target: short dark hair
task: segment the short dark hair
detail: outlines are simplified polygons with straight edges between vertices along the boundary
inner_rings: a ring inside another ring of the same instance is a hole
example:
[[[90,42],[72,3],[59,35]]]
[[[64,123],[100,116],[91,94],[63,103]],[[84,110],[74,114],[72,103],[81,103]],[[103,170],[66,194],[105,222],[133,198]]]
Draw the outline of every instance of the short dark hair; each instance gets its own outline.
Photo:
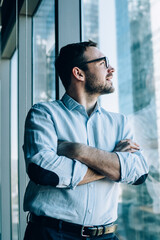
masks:
[[[66,90],[68,88],[71,82],[71,74],[73,67],[77,66],[81,63],[82,63],[86,60],[84,56],[84,53],[88,47],[96,47],[97,45],[98,44],[90,40],[88,41],[82,42],[69,44],[61,48],[60,52],[57,58],[56,59],[55,64],[56,70],[61,79],[62,82]],[[82,69],[82,67],[80,68],[85,71],[87,70],[87,65],[84,65]]]

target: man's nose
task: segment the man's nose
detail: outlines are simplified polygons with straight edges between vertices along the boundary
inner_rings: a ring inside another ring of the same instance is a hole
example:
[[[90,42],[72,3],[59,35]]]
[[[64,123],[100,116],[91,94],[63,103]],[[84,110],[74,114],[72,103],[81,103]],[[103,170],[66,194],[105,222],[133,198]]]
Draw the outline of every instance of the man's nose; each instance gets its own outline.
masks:
[[[108,71],[109,72],[115,72],[115,69],[110,65],[109,64]]]

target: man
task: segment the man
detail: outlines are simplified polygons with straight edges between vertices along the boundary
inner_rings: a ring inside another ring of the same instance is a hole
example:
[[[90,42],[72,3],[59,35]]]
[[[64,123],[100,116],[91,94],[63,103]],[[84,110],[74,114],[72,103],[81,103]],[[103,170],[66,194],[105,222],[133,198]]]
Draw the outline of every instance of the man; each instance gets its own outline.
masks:
[[[27,187],[24,200],[24,210],[30,212],[29,216],[29,220],[24,239],[28,240],[72,239],[76,240],[81,239],[117,239],[115,233],[116,227],[115,222],[117,218],[118,192],[119,182],[131,184],[140,184],[144,182],[148,173],[148,167],[146,161],[141,154],[140,147],[133,140],[132,134],[126,117],[120,114],[108,112],[99,106],[97,100],[100,95],[114,92],[112,80],[114,69],[109,63],[108,59],[100,51],[94,42],[89,41],[80,43],[70,44],[62,48],[55,64],[58,73],[66,90],[65,94],[61,100],[45,103],[40,103],[33,106],[27,115],[25,127],[24,150],[27,171],[30,181]]]

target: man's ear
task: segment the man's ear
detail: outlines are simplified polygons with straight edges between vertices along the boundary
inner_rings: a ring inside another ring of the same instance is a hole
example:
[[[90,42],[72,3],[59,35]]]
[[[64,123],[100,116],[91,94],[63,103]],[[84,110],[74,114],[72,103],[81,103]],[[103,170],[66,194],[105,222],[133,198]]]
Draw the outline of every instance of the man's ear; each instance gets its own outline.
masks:
[[[84,77],[85,77],[84,71],[77,67],[75,67],[72,69],[72,73],[75,78],[81,81],[84,81]]]

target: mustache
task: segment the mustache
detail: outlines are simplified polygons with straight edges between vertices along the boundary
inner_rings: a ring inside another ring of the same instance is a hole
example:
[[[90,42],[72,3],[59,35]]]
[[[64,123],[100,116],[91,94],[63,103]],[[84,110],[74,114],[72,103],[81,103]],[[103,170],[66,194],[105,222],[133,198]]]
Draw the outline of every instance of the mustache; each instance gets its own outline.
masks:
[[[106,79],[108,77],[113,77],[113,75],[114,74],[110,73],[106,75]]]

